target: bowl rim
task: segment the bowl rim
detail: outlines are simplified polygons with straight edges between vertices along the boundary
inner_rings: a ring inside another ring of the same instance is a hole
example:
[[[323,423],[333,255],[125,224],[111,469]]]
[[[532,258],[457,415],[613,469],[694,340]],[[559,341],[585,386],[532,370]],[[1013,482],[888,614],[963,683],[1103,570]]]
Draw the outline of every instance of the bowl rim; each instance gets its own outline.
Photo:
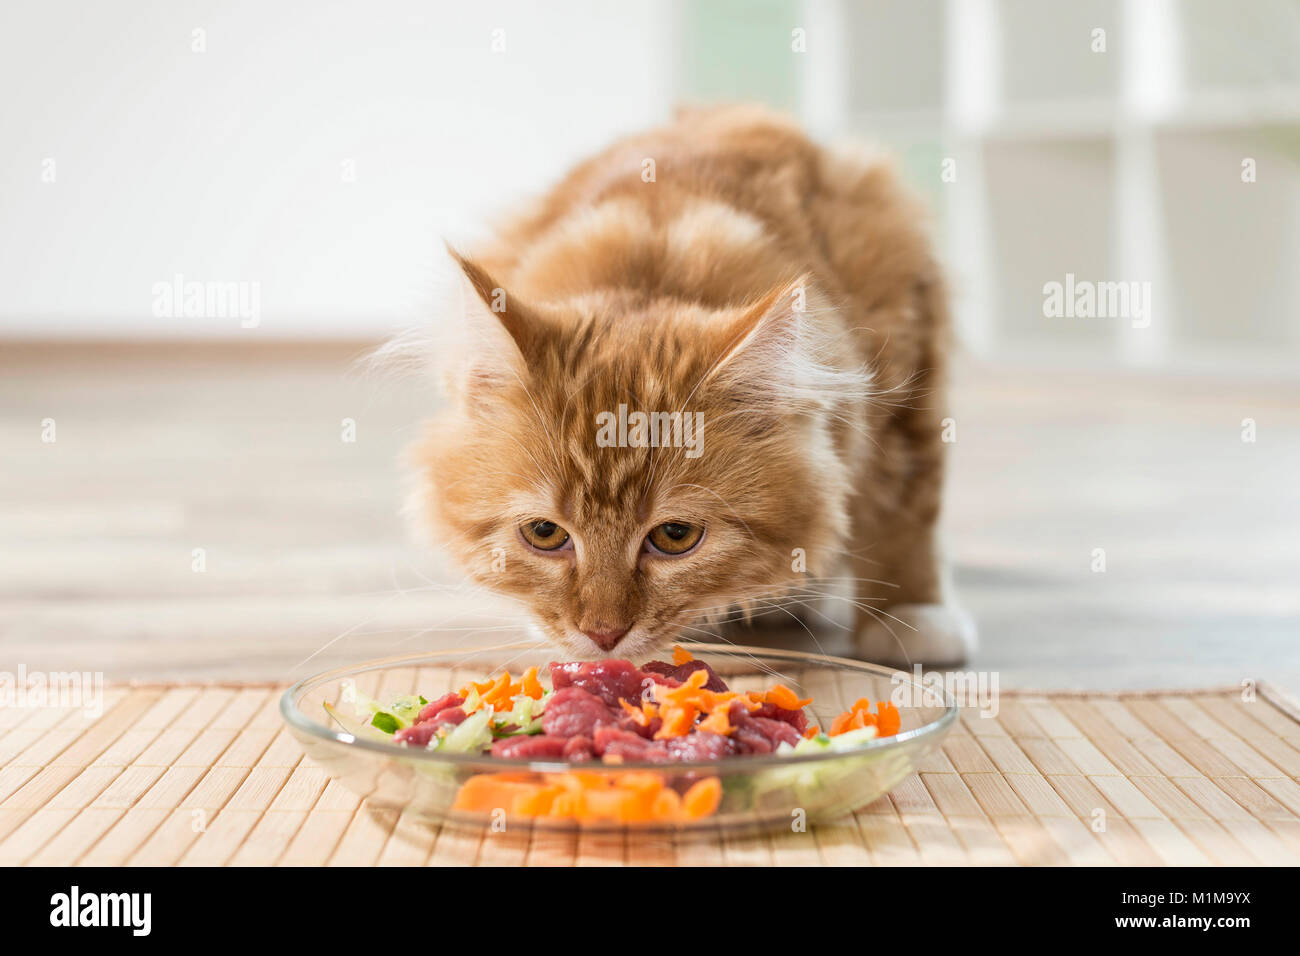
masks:
[[[848,750],[801,755],[758,754],[711,760],[658,762],[627,761],[616,764],[494,757],[477,754],[446,754],[363,738],[312,719],[297,706],[297,697],[326,682],[373,671],[468,655],[464,649],[434,651],[376,659],[334,668],[298,680],[281,694],[279,710],[288,727],[318,740],[387,757],[426,765],[520,772],[554,773],[575,771],[614,772],[650,770],[673,773],[704,772],[714,775],[823,763],[897,749],[916,740],[942,737],[959,716],[959,706],[946,687],[919,683],[907,671],[840,657],[791,650],[702,642],[677,642],[677,646],[693,653],[737,658],[794,660],[817,666],[831,666],[907,683],[926,695],[935,696],[945,712],[934,720],[895,735],[875,738]],[[533,642],[516,642],[477,648],[471,653],[539,649]]]

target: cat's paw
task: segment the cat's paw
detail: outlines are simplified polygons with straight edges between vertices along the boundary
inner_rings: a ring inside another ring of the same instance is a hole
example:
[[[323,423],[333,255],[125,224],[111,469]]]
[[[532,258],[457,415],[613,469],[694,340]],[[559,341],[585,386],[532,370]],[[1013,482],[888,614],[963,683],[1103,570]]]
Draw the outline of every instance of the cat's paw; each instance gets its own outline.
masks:
[[[854,638],[858,657],[870,662],[906,667],[917,663],[931,666],[954,665],[965,662],[976,649],[977,632],[973,619],[962,607],[951,604],[899,604],[887,608],[887,616],[861,624]]]

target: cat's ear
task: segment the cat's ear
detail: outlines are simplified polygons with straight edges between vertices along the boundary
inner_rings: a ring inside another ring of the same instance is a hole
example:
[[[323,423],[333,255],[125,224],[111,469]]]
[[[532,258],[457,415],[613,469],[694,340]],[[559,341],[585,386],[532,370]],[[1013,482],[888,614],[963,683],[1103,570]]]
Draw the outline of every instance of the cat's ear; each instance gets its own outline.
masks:
[[[853,353],[848,342],[836,342],[837,324],[827,320],[833,306],[817,291],[812,276],[804,275],[776,287],[721,328],[718,344],[719,355],[705,381],[713,386],[727,389],[754,404],[755,409],[795,410],[802,406],[825,406],[867,395],[870,377],[866,370],[845,363],[843,356]]]
[[[541,347],[545,333],[545,321],[496,281],[481,265],[448,246],[448,252],[457,268],[447,313],[440,317],[437,359],[447,391],[454,395],[465,397],[512,382],[522,382]]]

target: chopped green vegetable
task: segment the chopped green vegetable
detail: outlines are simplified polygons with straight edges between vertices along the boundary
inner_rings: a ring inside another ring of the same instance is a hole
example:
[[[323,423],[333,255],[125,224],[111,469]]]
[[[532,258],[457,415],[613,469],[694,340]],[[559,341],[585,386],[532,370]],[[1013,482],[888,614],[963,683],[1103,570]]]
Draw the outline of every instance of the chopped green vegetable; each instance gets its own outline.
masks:
[[[414,724],[422,706],[420,702],[422,698],[407,695],[396,697],[386,711],[397,718],[400,726],[410,726]]]
[[[389,713],[382,711],[375,713],[371,721],[372,725],[380,730],[390,734],[395,733],[401,726],[396,717]]]
[[[385,741],[391,741],[391,734],[383,732],[376,728],[369,722],[350,715],[326,702],[322,705],[329,715],[343,730],[357,738]]]
[[[490,748],[493,740],[490,724],[493,713],[490,709],[484,708],[472,714],[456,726],[431,749],[436,749],[440,752],[455,753],[479,753]]]
[[[412,726],[417,718],[421,706],[418,701],[422,699],[412,695],[396,696],[390,704],[385,705],[361,693],[351,681],[344,682],[340,702],[346,704],[352,704],[357,717],[389,735],[401,728]]]
[[[515,699],[515,706],[511,711],[498,713],[492,724],[493,735],[499,738],[539,734],[543,732],[541,715],[544,710],[546,696],[537,701],[526,695],[521,695]],[[511,730],[504,728],[516,728]]]
[[[471,712],[475,712],[479,709],[481,701],[481,696],[476,688],[472,686],[462,706],[467,713]]]

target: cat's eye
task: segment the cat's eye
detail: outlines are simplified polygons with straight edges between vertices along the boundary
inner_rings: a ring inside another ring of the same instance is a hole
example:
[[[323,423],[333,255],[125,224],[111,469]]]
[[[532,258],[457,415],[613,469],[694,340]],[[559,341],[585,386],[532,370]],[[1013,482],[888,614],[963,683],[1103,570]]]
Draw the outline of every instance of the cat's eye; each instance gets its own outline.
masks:
[[[528,544],[541,551],[556,551],[564,547],[570,541],[570,536],[567,531],[554,522],[544,519],[533,519],[523,523],[520,527],[521,534]]]
[[[682,522],[666,522],[653,528],[646,539],[648,550],[674,556],[684,554],[692,550],[701,540],[704,530],[703,526]]]

